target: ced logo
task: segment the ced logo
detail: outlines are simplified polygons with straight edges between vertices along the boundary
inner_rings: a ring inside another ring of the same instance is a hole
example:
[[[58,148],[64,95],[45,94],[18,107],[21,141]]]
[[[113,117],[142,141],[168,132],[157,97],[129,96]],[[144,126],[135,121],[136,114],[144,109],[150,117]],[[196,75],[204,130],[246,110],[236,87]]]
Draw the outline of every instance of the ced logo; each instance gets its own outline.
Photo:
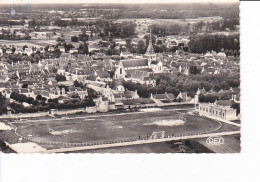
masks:
[[[214,138],[210,137],[208,139],[207,137],[206,143],[209,145],[219,145],[224,144],[224,139],[221,137],[212,137]]]

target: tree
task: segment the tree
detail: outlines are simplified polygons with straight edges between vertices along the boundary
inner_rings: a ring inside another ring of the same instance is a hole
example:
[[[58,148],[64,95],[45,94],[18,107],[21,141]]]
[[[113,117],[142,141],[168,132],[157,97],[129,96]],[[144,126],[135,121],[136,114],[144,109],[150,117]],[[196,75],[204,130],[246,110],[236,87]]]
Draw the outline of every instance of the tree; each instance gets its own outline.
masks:
[[[28,88],[28,83],[27,85],[26,83],[22,85],[22,88]]]
[[[76,80],[74,82],[74,86],[76,87],[85,88],[84,85]]]
[[[39,102],[38,100],[33,100],[32,103],[32,105],[37,106]]]
[[[229,36],[221,35],[212,35],[208,34],[210,35],[193,35],[190,37],[190,41],[188,44],[191,52],[194,53],[205,53],[208,51],[215,50],[213,51],[219,52],[224,49],[226,50],[226,49],[230,50],[227,52],[232,55],[233,55],[233,50],[238,50],[240,49],[239,44],[239,34],[235,35],[227,35]]]
[[[56,40],[57,42],[61,42],[62,40],[61,36],[60,38],[59,36]]]
[[[171,52],[176,52],[178,50],[178,46],[174,46],[169,49]]]
[[[29,48],[27,47],[29,46],[25,45],[23,46],[23,50],[25,50],[25,48]]]
[[[42,101],[42,96],[41,95],[37,95],[36,98],[36,99],[40,101],[41,99]]]
[[[160,40],[157,40],[157,45],[161,45],[162,44],[162,40],[158,39]]]
[[[13,54],[16,50],[16,48],[14,47],[12,47],[12,52]]]
[[[78,37],[76,36],[72,36],[71,38],[71,42],[78,42]]]
[[[140,40],[139,42],[138,40],[137,48],[137,52],[140,54],[144,54],[146,50],[145,48],[146,48],[144,41]]]
[[[44,104],[47,100],[47,98],[46,97],[42,97],[41,102],[42,100]]]
[[[86,42],[84,41],[88,41],[88,37],[90,37],[85,33],[81,33],[83,34],[79,34],[78,40],[81,41]]]
[[[31,97],[27,97],[25,101],[26,102],[29,104],[33,104],[31,103],[35,100]]]
[[[186,46],[184,46],[183,49],[183,51],[188,52],[189,52],[189,48]]]
[[[89,54],[88,46],[86,42],[82,43],[84,44],[80,44],[78,50],[79,54]]]
[[[236,109],[236,114],[238,115],[240,112],[240,104],[239,103],[235,103],[230,106],[234,109]]]
[[[62,75],[57,74],[55,78],[56,78],[57,82],[64,81],[66,81],[66,77]]]
[[[200,74],[200,70],[196,67],[198,66],[191,66],[190,69],[190,74],[197,75],[195,74]]]

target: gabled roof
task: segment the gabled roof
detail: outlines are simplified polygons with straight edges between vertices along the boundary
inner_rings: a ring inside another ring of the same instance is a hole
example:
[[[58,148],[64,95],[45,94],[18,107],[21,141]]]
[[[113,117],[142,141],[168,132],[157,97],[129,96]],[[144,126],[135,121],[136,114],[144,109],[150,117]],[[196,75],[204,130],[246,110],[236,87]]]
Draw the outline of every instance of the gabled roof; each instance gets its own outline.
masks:
[[[72,99],[70,97],[60,96],[58,98],[59,101],[64,100]]]
[[[123,60],[121,61],[124,67],[126,68],[133,67],[148,66],[148,59],[131,59],[127,60]]]
[[[139,95],[137,93],[137,91],[133,91],[127,90],[127,92],[126,90],[124,94],[126,98],[133,98],[136,93],[138,96],[139,98]]]
[[[69,57],[70,55],[70,53],[61,53],[60,58]]]
[[[175,98],[175,96],[171,93],[166,93],[164,94],[157,94],[153,96],[155,99],[164,100],[174,100]]]
[[[215,102],[217,103],[215,104],[225,106],[230,106],[235,103],[233,100],[220,100]]]
[[[8,78],[8,76],[4,75],[0,75],[0,80],[4,80]]]
[[[119,81],[115,81],[113,87],[113,89],[115,89],[119,86],[123,86],[123,84]]]
[[[150,73],[147,71],[135,70],[135,71],[131,73],[131,78],[136,79],[142,80],[145,78],[143,77],[148,77]]]
[[[42,94],[40,95],[47,97],[49,97],[49,92],[45,91],[44,91],[40,93]]]
[[[99,76],[101,78],[110,78],[110,74],[106,71],[97,70],[96,72],[97,76]]]
[[[9,86],[9,83],[0,83],[0,88],[5,88]]]
[[[86,57],[86,55],[82,54],[78,54],[78,59],[80,60],[84,60]]]

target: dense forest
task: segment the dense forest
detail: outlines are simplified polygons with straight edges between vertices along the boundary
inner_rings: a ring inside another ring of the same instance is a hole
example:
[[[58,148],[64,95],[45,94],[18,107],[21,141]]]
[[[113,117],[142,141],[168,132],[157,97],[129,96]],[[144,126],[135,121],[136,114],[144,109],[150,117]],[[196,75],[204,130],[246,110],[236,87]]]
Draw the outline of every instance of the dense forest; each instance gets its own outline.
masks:
[[[229,50],[233,50],[234,52],[238,52],[240,49],[240,43],[239,34],[235,35],[231,35],[227,36],[223,35],[214,35],[211,34],[207,35],[194,35],[190,37],[189,47],[191,52],[194,53],[205,53],[208,51],[215,50],[213,51],[219,52],[227,49]]]

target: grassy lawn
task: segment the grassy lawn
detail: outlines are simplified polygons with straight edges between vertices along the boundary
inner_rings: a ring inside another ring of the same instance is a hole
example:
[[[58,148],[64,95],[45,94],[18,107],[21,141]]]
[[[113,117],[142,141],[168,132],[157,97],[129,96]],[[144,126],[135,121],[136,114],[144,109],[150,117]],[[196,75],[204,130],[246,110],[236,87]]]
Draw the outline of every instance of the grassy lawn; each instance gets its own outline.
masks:
[[[171,110],[162,110],[164,111],[150,112],[122,113],[106,114],[91,115],[80,118],[76,118],[68,119],[43,121],[35,123],[29,123],[15,124],[18,128],[17,132],[24,136],[32,135],[30,137],[44,141],[59,142],[80,143],[97,142],[110,141],[133,138],[147,138],[154,132],[165,131],[166,135],[177,135],[183,133],[191,133],[213,129],[218,127],[219,123],[208,119],[195,116],[186,115],[187,122],[183,125],[173,126],[163,126],[154,124],[154,122],[177,120],[179,119],[180,114]],[[59,133],[58,135],[54,135],[48,132],[50,128]]]

